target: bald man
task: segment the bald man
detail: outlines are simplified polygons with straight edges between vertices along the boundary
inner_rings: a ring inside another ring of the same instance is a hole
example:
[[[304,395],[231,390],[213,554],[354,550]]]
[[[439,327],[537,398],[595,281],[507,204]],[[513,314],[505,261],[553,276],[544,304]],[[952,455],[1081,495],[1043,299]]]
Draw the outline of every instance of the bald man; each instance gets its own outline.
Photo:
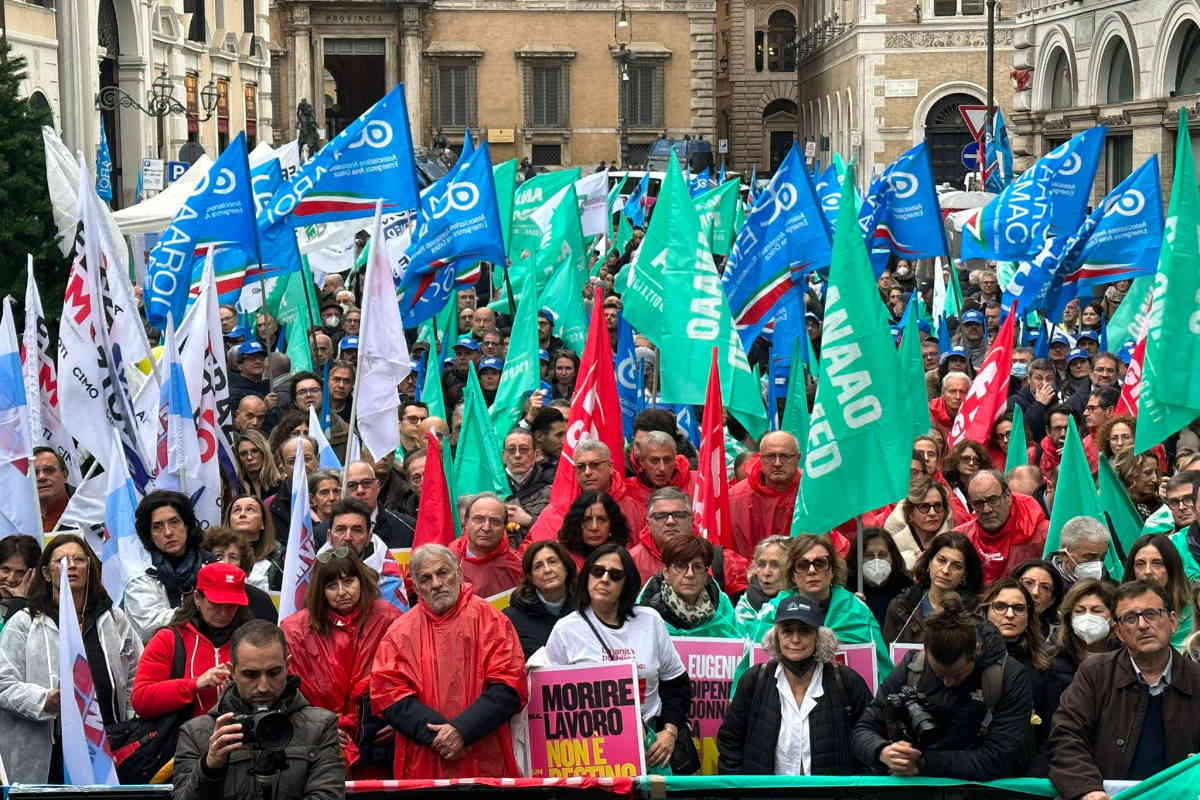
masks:
[[[729,491],[734,551],[748,559],[753,557],[754,548],[761,539],[771,535],[789,535],[800,478],[800,452],[796,438],[786,430],[766,433],[760,440],[758,452],[747,463],[747,477],[733,485]]]

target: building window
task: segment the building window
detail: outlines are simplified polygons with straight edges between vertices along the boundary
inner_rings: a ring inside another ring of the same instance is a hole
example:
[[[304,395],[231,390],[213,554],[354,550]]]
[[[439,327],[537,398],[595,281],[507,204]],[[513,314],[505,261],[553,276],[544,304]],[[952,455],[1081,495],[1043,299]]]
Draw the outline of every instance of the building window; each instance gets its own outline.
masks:
[[[257,96],[257,85],[247,83],[244,87],[245,130],[247,137],[247,148],[251,151],[257,144],[257,129],[258,119]]]
[[[765,33],[761,31],[755,31],[755,72],[763,72],[764,66]]]
[[[1182,39],[1179,49],[1176,71],[1174,95],[1183,95],[1200,93],[1200,27],[1189,21],[1182,26]]]
[[[625,101],[625,122],[628,127],[659,129],[663,127],[664,121],[665,70],[663,64],[649,64],[643,63],[629,65],[625,68],[628,79],[621,82]]]
[[[217,80],[217,109],[218,153],[223,152],[229,141],[229,84],[227,79],[222,78]]]
[[[271,113],[272,135],[275,139],[272,144],[276,143],[279,137],[284,133],[282,71],[283,53],[273,53],[270,62],[271,94]]]
[[[1108,135],[1105,144],[1105,170],[1106,190],[1110,191],[1114,188],[1132,172],[1133,166],[1132,134],[1123,135]]]
[[[477,101],[476,68],[473,61],[457,60],[453,61],[443,60],[438,63],[436,78],[436,105],[438,116],[438,127],[443,129],[475,127]]]
[[[934,17],[977,16],[984,14],[985,0],[934,0],[933,7]]]
[[[1051,58],[1049,70],[1050,82],[1049,105],[1050,109],[1065,109],[1074,106],[1073,80],[1068,59],[1064,50],[1058,49]]]
[[[768,70],[772,72],[794,72],[796,68],[794,43],[796,38],[796,28],[795,17],[789,12],[785,10],[777,10],[771,14],[768,21],[767,40]]]
[[[524,78],[525,86],[525,124],[528,129],[563,129],[569,127],[569,65],[564,61],[546,61],[540,60],[526,65]]]
[[[190,25],[188,30],[187,39],[194,42],[206,42],[205,7],[205,0],[183,0],[184,14],[192,14]]]
[[[555,143],[553,144],[533,144],[531,148],[531,163],[535,166],[557,166],[562,164],[562,148],[561,144]]]
[[[1123,39],[1117,38],[1110,47],[1107,61],[1108,65],[1105,96],[1105,102],[1110,104],[1131,101],[1133,97],[1133,70],[1129,51]]]

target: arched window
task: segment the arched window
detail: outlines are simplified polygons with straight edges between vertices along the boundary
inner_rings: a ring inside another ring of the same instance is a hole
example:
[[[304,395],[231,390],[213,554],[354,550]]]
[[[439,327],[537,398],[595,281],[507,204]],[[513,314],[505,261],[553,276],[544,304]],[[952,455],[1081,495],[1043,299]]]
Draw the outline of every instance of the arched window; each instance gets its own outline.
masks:
[[[1053,109],[1071,108],[1075,103],[1074,99],[1073,76],[1071,72],[1070,63],[1064,50],[1059,48],[1051,58],[1048,71],[1050,78],[1049,107]]]
[[[1200,27],[1191,21],[1184,23],[1177,35],[1180,41],[1177,60],[1174,87],[1174,94],[1178,96],[1191,94],[1200,93]]]
[[[796,38],[796,28],[795,17],[789,12],[785,10],[776,10],[770,16],[768,22],[767,41],[768,71],[775,72],[794,72],[796,68],[795,59],[794,43]]]
[[[1125,102],[1133,100],[1133,68],[1129,51],[1123,39],[1116,38],[1110,46],[1107,61],[1107,75],[1103,85],[1105,86],[1104,102],[1109,104]]]

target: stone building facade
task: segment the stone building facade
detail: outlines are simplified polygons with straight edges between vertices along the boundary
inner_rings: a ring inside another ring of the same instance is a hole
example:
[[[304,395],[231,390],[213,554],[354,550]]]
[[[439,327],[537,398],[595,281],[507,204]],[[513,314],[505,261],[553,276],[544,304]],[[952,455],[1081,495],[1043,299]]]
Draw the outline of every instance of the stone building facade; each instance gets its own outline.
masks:
[[[714,75],[715,71],[714,0],[274,0],[271,21],[274,69],[278,78],[274,120],[277,141],[295,137],[294,109],[301,98],[313,102],[321,135],[331,137],[397,82],[403,82],[415,144],[428,147],[439,132],[454,144],[467,128],[490,143],[493,159],[526,158],[545,166],[609,162],[642,163],[646,147],[661,134],[713,137],[715,129]]]

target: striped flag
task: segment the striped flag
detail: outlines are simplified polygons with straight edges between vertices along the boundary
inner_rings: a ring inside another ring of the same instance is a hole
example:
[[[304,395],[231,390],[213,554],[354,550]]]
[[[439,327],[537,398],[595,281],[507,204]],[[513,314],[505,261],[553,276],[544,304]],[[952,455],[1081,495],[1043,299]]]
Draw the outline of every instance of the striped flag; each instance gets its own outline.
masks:
[[[34,534],[42,529],[37,509],[29,409],[23,380],[10,298],[5,298],[3,316],[0,326],[0,536],[15,534]]]
[[[284,564],[278,619],[283,620],[305,606],[305,600],[315,561],[316,553],[306,473],[303,457],[296,457],[291,484],[291,517]]]

